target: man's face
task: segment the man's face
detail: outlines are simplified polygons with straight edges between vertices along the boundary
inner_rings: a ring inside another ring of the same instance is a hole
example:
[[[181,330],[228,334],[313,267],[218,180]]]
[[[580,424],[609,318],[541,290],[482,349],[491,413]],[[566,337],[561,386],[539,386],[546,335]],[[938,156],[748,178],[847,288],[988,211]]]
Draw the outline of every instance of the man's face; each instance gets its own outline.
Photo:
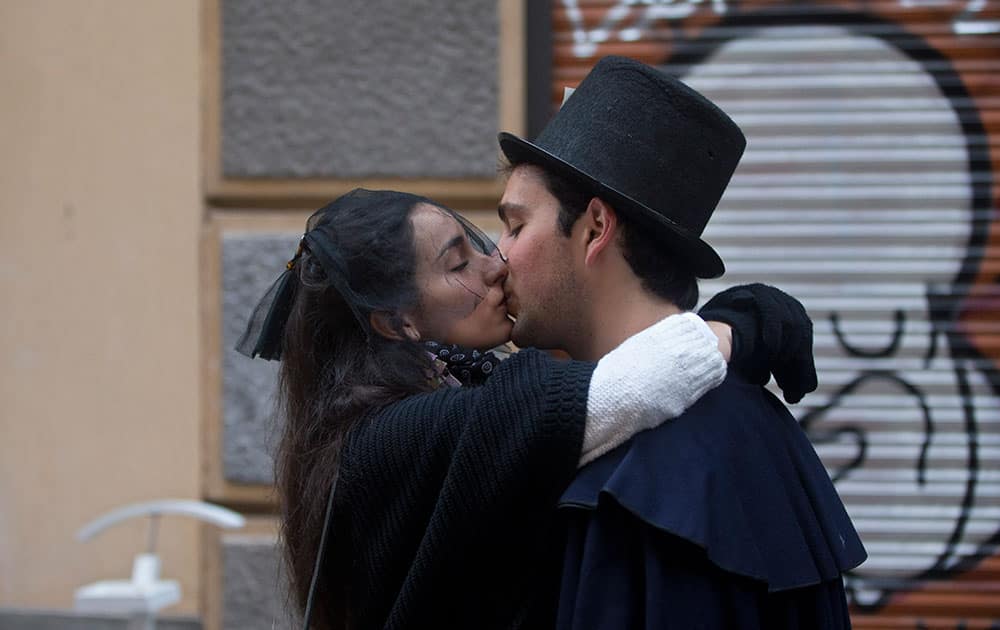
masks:
[[[508,262],[509,273],[504,286],[507,296],[508,310],[516,319],[511,335],[514,344],[547,349],[567,349],[572,348],[574,336],[582,332],[580,312],[582,296],[579,279],[575,274],[573,241],[562,234],[557,223],[560,202],[546,188],[540,169],[529,165],[514,168],[497,211],[505,228],[497,246]]]

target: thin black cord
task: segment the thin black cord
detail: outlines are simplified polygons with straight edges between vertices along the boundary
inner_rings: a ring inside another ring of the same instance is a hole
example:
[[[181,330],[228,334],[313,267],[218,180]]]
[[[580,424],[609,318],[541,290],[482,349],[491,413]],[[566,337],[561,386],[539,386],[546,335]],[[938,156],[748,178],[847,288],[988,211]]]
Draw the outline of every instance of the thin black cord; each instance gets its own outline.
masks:
[[[308,630],[310,623],[314,596],[320,570],[325,550],[333,503],[334,493],[336,486],[336,479],[330,489],[327,505],[324,518],[324,522],[309,590],[303,620],[302,630]]]

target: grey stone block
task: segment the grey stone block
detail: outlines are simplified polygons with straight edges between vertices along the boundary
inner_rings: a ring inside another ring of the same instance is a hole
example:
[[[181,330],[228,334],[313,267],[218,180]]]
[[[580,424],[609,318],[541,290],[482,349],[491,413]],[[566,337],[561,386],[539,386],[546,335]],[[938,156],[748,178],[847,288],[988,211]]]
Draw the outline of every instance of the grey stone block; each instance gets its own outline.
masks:
[[[240,177],[494,177],[497,157],[496,135],[498,122],[498,20],[496,0],[411,0],[344,0],[332,3],[313,0],[222,0],[222,164],[225,175]]]
[[[222,545],[222,629],[227,630],[270,630],[297,627],[288,593],[288,583],[284,572],[279,549],[273,538],[258,536],[225,536]]]
[[[283,269],[286,262],[294,254],[300,234],[294,233],[257,234],[251,233],[229,233],[222,237],[222,347],[223,405],[222,455],[224,479],[239,483],[271,483],[273,479],[273,450],[280,435],[280,422],[276,413],[276,394],[277,363],[259,359],[251,360],[233,350],[243,331],[254,307]]]

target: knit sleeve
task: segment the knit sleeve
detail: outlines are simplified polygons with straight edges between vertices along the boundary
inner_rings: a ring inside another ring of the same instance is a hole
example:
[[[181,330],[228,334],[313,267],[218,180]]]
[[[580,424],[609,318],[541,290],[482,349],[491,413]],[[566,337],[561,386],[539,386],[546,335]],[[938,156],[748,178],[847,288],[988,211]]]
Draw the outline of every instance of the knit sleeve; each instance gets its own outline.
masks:
[[[502,363],[488,381],[480,387],[446,388],[409,397],[390,406],[355,431],[344,460],[350,459],[364,475],[393,477],[415,473],[448,481],[453,477],[478,491],[490,485],[490,479],[482,479],[482,468],[489,464],[489,476],[506,474],[525,463],[519,459],[534,456],[538,450],[570,451],[571,456],[579,454],[586,417],[588,388],[595,364],[552,359],[544,353],[530,349],[521,351]]]
[[[438,390],[396,402],[353,432],[345,448],[341,466],[344,488],[341,510],[351,521],[358,575],[369,576],[370,584],[358,584],[354,590],[375,595],[389,585],[398,584],[398,593],[381,602],[368,602],[376,620],[383,606],[389,622],[428,618],[437,593],[469,587],[458,582],[478,573],[506,547],[497,540],[535,540],[553,512],[556,501],[575,473],[584,433],[588,388],[594,364],[554,360],[538,351],[524,350],[502,363],[484,386]]]
[[[580,462],[582,466],[619,446],[640,431],[654,427],[666,420],[677,417],[710,390],[722,382],[726,373],[726,363],[718,349],[718,339],[701,318],[691,312],[670,316],[629,338],[602,358],[593,373],[588,398],[588,409],[584,441]]]

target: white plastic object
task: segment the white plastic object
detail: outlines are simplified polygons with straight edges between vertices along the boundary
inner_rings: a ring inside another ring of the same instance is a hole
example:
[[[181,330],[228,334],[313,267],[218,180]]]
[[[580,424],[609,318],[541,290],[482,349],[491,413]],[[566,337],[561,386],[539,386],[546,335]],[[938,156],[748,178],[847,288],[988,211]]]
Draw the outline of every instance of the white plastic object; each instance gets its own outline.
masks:
[[[149,549],[134,558],[131,580],[105,580],[92,583],[76,589],[74,597],[74,609],[79,612],[127,616],[130,620],[130,628],[149,630],[155,629],[155,616],[160,609],[179,602],[182,594],[177,580],[159,580],[160,560],[154,549],[159,517],[165,514],[189,516],[227,529],[242,528],[245,524],[245,518],[234,511],[207,503],[189,500],[160,500],[127,505],[104,514],[86,525],[77,532],[77,540],[87,541],[109,527],[128,519],[147,516],[151,518]]]
[[[179,583],[175,580],[159,580],[160,561],[156,554],[143,553],[135,556],[131,580],[108,580],[91,583],[76,590],[74,600],[74,609],[79,612],[118,615],[150,615],[167,606],[177,603],[180,599],[181,593]]]
[[[227,529],[240,528],[245,525],[245,518],[234,511],[204,502],[189,500],[160,500],[127,505],[109,512],[90,522],[77,532],[77,539],[82,542],[88,540],[105,529],[124,520],[142,516],[157,516],[165,514],[190,516]]]

